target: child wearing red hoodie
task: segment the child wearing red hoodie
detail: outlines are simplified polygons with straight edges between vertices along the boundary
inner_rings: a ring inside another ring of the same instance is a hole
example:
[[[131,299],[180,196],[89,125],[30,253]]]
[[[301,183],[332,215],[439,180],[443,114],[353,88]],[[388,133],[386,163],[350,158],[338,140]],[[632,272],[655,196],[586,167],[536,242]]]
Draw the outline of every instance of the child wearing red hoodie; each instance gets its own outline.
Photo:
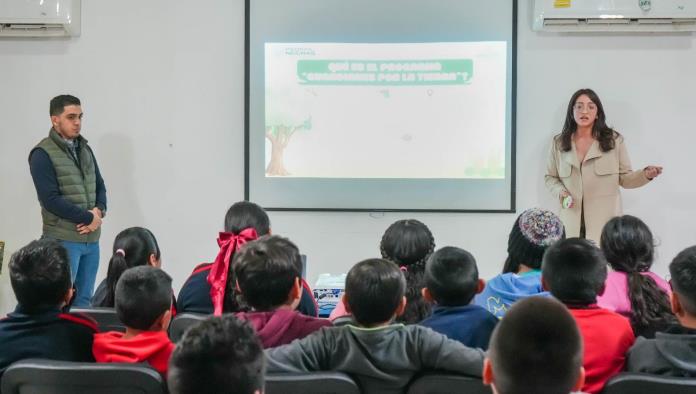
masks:
[[[590,241],[578,238],[570,238],[555,243],[546,250],[542,264],[542,286],[565,305],[575,320],[583,339],[583,366],[586,373],[582,392],[593,394],[601,392],[606,382],[615,375],[623,371],[626,361],[626,354],[635,341],[633,330],[629,321],[626,317],[598,306],[596,300],[604,291],[604,286],[607,275],[607,263],[601,250]]]
[[[306,316],[296,310],[302,296],[301,257],[297,246],[287,239],[279,236],[264,236],[243,246],[235,257],[233,265],[238,287],[244,300],[254,310],[236,314],[238,319],[249,321],[258,334],[265,349],[289,343],[295,339],[302,338],[322,327],[333,325],[329,320]]]
[[[160,269],[150,266],[136,266],[125,271],[117,283],[115,293],[115,307],[117,315],[121,321],[127,328],[125,333],[113,331],[94,335],[93,352],[96,362],[115,362],[138,363],[147,362],[162,375],[166,376],[168,363],[174,347],[168,336],[167,331],[171,318],[172,290],[171,284],[172,280],[170,276]]]

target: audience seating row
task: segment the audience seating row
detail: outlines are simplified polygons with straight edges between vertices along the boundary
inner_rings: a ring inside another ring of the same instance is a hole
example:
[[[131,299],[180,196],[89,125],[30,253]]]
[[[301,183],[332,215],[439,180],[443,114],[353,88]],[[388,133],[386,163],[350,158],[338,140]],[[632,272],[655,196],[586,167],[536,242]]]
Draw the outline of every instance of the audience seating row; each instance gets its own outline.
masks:
[[[104,363],[84,363],[31,359],[18,362],[8,368],[2,378],[0,393],[6,394],[70,394],[80,392],[99,394],[166,394],[166,385],[162,378],[154,369],[142,364]],[[347,374],[333,372],[304,374],[271,374],[266,377],[265,394],[360,394],[360,388]],[[659,394],[690,394],[696,392],[696,379],[657,376],[644,374],[623,373],[610,380],[602,394],[661,393]],[[415,379],[406,394],[490,394],[491,390],[477,378],[437,373],[427,373]]]
[[[113,308],[72,308],[71,312],[84,314],[90,317],[96,321],[98,327],[101,332],[112,331],[125,332],[126,328],[119,320]],[[169,334],[170,338],[173,342],[177,342],[183,335],[186,329],[192,325],[208,317],[208,315],[191,313],[183,313],[176,316],[171,322],[169,329]],[[352,323],[352,319],[349,315],[335,320],[334,326],[339,326]]]
[[[142,364],[106,363],[84,363],[34,359],[16,362],[6,370],[2,378],[1,390],[2,394],[69,394],[83,392],[98,394],[166,394],[166,386],[161,376],[152,367]],[[271,374],[266,377],[265,394],[361,394],[360,387],[346,374],[335,372],[304,374]],[[482,384],[480,379],[461,376],[434,374],[427,374],[414,380],[407,394],[446,394],[451,393],[490,394],[492,390]]]
[[[98,327],[101,332],[112,331],[125,332],[126,328],[119,320],[113,308],[72,308],[71,312],[84,314],[90,317],[96,321]],[[183,335],[187,328],[208,317],[208,315],[189,313],[184,313],[176,316],[172,321],[169,328],[169,334],[170,338],[173,342],[177,342]]]
[[[89,316],[95,320],[101,332],[112,331],[125,332],[126,328],[119,320],[113,308],[72,308],[71,312],[81,313]],[[208,317],[208,315],[189,313],[183,313],[176,316],[172,321],[169,328],[169,337],[173,342],[177,342],[183,335],[187,328]],[[353,323],[351,316],[346,316],[335,320],[333,325],[338,326]]]

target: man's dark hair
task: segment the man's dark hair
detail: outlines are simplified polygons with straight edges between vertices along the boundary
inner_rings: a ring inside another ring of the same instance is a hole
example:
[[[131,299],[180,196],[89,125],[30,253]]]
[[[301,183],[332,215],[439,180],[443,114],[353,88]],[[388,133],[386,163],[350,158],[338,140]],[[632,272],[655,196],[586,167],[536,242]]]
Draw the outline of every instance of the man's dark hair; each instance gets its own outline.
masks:
[[[565,306],[559,302],[550,298],[536,296],[524,299],[514,304],[497,326],[492,335],[488,355],[492,365],[495,386],[499,394],[567,394],[572,390],[578,379],[583,360],[582,339],[577,325]]]
[[[172,298],[172,278],[161,269],[146,265],[127,269],[121,276],[116,285],[115,300],[115,309],[118,317],[123,324],[128,327],[141,330],[148,330],[162,314],[171,308]]]
[[[206,394],[223,393],[250,394],[263,389],[264,375],[264,355],[262,346],[254,331],[247,322],[238,320],[231,314],[226,314],[220,317],[210,317],[189,329],[177,345],[170,360],[168,372],[168,386],[170,394]]]
[[[566,304],[578,304],[583,305],[595,303],[597,295],[601,293],[607,276],[607,263],[601,250],[590,241],[579,238],[570,238],[559,241],[553,245],[545,252],[542,267],[542,277],[552,295]]]
[[[468,251],[455,247],[443,247],[431,255],[426,264],[425,271],[425,285],[436,302],[441,306],[461,306],[469,304],[476,293],[479,277],[475,259]]]
[[[268,311],[285,304],[288,299],[289,294],[295,283],[301,277],[302,263],[300,254],[296,245],[286,238],[267,235],[244,245],[236,254],[232,265],[241,291],[243,300],[250,306],[259,311]]]
[[[358,263],[347,273],[345,288],[345,296],[354,319],[362,326],[370,326],[388,321],[393,317],[405,294],[406,281],[402,272],[396,264],[384,259],[368,259]]]
[[[18,302],[22,307],[30,311],[52,306],[59,307],[71,286],[71,278],[69,261],[67,251],[58,241],[50,239],[39,239],[31,242],[12,255],[9,265],[11,284]]]
[[[62,114],[66,106],[75,105],[81,106],[80,100],[76,97],[71,95],[60,95],[53,98],[50,102],[50,108],[49,110],[50,116],[58,116]]]
[[[680,303],[688,314],[692,316],[696,316],[696,246],[691,246],[680,252],[671,262],[669,268],[671,279],[671,284],[674,292],[677,296]]]

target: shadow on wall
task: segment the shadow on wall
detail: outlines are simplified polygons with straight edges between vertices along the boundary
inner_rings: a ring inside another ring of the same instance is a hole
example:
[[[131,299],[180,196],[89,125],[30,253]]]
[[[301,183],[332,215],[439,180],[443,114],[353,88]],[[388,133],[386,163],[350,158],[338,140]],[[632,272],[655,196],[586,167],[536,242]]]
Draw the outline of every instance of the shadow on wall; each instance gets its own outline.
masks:
[[[10,284],[9,275],[7,264],[9,261],[9,255],[5,260],[4,255],[4,248],[5,244],[4,241],[0,241],[0,319],[13,310],[16,304],[16,300]]]
[[[124,132],[111,132],[99,138],[99,151],[95,153],[107,190],[107,198],[108,210],[101,239],[102,251],[102,260],[110,258],[111,245],[116,234],[125,228],[133,226],[144,226],[144,216],[139,197],[140,193],[133,173],[137,172],[134,147],[132,139]],[[122,212],[128,210],[127,214]],[[128,218],[127,222],[123,218]]]

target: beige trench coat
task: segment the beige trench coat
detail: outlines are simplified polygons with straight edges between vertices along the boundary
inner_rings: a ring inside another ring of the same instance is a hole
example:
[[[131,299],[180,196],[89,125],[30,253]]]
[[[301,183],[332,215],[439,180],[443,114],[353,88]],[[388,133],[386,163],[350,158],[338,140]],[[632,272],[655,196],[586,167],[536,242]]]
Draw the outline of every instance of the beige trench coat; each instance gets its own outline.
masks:
[[[625,146],[623,137],[619,135],[615,140],[615,148],[607,152],[602,152],[598,142],[594,141],[589,149],[583,162],[579,162],[574,141],[570,151],[562,153],[554,137],[550,150],[545,177],[545,183],[547,188],[560,204],[560,193],[565,190],[572,196],[574,203],[573,208],[560,208],[560,217],[565,226],[567,237],[576,237],[580,235],[581,211],[584,206],[584,215],[586,238],[599,242],[603,227],[610,218],[623,214],[619,186],[626,188],[637,188],[649,182],[643,170],[632,171],[629,157]]]

